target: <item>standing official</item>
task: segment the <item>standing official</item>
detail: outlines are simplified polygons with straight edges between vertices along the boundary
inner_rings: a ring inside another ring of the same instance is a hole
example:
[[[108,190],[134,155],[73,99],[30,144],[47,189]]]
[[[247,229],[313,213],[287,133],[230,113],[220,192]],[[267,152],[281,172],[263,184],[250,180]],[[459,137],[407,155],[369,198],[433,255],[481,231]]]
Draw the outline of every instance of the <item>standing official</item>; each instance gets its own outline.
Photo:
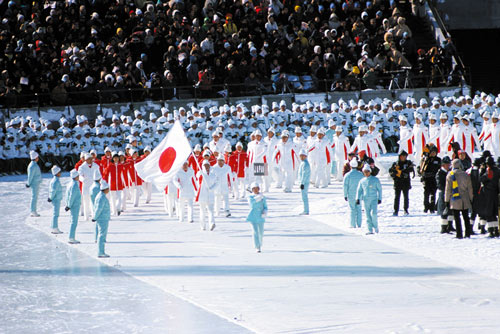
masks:
[[[75,239],[76,230],[77,226],[81,203],[81,194],[78,181],[80,176],[77,170],[73,169],[70,173],[70,177],[72,180],[68,185],[66,191],[66,204],[65,211],[70,211],[71,217],[71,223],[69,237],[69,244],[79,244],[80,242]]]
[[[298,179],[300,186],[303,204],[303,211],[300,215],[309,215],[309,210],[308,191],[310,182],[311,170],[310,165],[307,159],[307,151],[304,149],[302,149],[299,154],[299,157],[301,161],[298,171]]]
[[[58,166],[53,166],[51,170],[53,177],[50,183],[49,188],[49,195],[48,200],[53,206],[53,212],[52,227],[51,234],[62,234],[58,227],[58,220],[60,212],[60,205],[62,198],[63,194],[62,187],[60,182],[61,170]]]
[[[30,205],[31,215],[33,217],[37,217],[41,216],[37,212],[37,206],[39,190],[40,185],[42,181],[41,171],[39,165],[38,166],[39,157],[38,153],[34,151],[30,151],[30,157],[31,161],[29,165],[27,170],[28,178],[26,185],[27,188],[31,188],[31,193],[32,193]]]

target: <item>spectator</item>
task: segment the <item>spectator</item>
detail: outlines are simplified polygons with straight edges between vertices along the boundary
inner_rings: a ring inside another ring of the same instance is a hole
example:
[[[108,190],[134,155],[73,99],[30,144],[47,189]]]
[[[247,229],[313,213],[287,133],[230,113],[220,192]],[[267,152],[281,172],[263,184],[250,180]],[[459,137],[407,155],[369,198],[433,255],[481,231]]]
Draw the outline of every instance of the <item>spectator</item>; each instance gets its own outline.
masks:
[[[362,61],[370,68],[374,66],[379,76],[385,71],[411,64],[417,73],[431,74],[431,66],[423,65],[423,59],[417,57],[411,31],[406,24],[396,1],[391,1],[389,7],[385,1],[298,3],[273,0],[266,2],[244,0],[240,3],[206,0],[203,6],[188,2],[135,2],[103,0],[89,2],[59,1],[47,6],[42,2],[3,2],[3,15],[0,24],[0,62],[3,72],[0,78],[0,104],[16,106],[36,99],[21,98],[20,95],[39,93],[39,103],[60,105],[70,103],[88,103],[92,90],[115,91],[109,96],[114,101],[128,101],[132,98],[152,98],[150,93],[136,92],[138,88],[149,89],[158,85],[158,77],[151,74],[170,72],[177,86],[193,85],[199,81],[199,71],[206,66],[213,69],[213,84],[222,84],[226,79],[226,67],[232,63],[241,77],[227,80],[242,83],[253,70],[260,82],[283,80],[289,75],[312,76],[348,83],[351,78],[344,78],[352,72],[343,70],[343,64],[348,60],[360,69],[360,75],[367,74]],[[446,78],[452,70],[450,57],[457,53],[449,41],[443,48],[442,61],[437,63]],[[390,51],[390,61],[375,56],[384,50]],[[135,91],[133,95],[119,90],[129,88]],[[411,1],[414,6],[420,6],[422,1]],[[60,80],[65,75],[66,80],[62,85]]]

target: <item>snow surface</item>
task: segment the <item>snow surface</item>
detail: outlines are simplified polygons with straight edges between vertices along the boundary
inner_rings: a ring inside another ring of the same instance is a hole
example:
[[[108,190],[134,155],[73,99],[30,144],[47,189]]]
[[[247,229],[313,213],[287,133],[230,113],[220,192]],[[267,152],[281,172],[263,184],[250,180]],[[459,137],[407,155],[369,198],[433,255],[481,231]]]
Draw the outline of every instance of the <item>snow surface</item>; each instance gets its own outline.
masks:
[[[85,272],[84,293],[90,295],[96,290],[96,301],[102,301],[107,284],[124,292],[131,290],[154,300],[143,302],[138,295],[135,300],[140,311],[160,322],[165,320],[158,312],[159,302],[151,292],[157,288],[191,303],[206,311],[200,313],[216,315],[219,322],[205,331],[211,333],[243,332],[247,330],[265,333],[497,333],[500,307],[500,268],[498,263],[500,239],[490,240],[482,236],[474,236],[469,240],[455,240],[452,235],[440,235],[439,216],[426,215],[422,211],[422,186],[415,177],[410,195],[410,217],[392,217],[393,184],[386,176],[382,176],[384,199],[379,209],[380,235],[365,236],[364,219],[362,229],[349,229],[347,202],[343,200],[341,183],[334,182],[327,189],[310,189],[311,216],[297,216],[302,210],[299,191],[286,195],[274,188],[268,195],[269,214],[265,226],[263,253],[258,254],[253,251],[250,225],[243,220],[249,210],[244,200],[232,202],[232,218],[216,218],[217,227],[213,232],[201,231],[198,224],[179,223],[165,215],[160,193],[154,194],[152,203],[136,208],[129,206],[127,211],[110,222],[106,252],[113,257],[99,260],[103,264],[99,272],[87,269],[86,262],[96,263],[96,246],[93,241],[93,225],[89,222],[80,222],[76,237],[83,243],[74,247],[67,244],[67,234],[55,236],[49,234],[50,211],[43,211],[41,218],[28,218],[26,223],[50,236],[33,232],[29,241],[25,240],[27,227],[15,230],[27,213],[29,194],[22,180],[0,183],[2,197],[16,204],[8,209],[4,200],[2,205],[13,225],[7,227],[16,243],[22,241],[25,253],[31,246],[36,252],[29,257],[11,262],[12,246],[1,250],[1,285],[7,287],[30,271],[37,271],[40,241],[48,253],[67,252],[79,255],[83,264],[59,256],[45,262],[45,273],[33,275],[42,286],[57,285],[73,278],[72,270]],[[26,314],[12,309],[30,310],[37,299],[46,297],[46,291],[26,283],[15,290],[17,297],[11,297],[7,291],[0,292],[1,301],[10,297],[8,305],[0,305],[0,320],[8,316],[12,323]],[[127,314],[126,304],[122,301],[100,306],[100,313],[109,309],[119,315]],[[61,293],[54,291],[52,298],[56,303],[68,293],[77,294],[76,278]],[[101,276],[102,271],[123,272],[141,281],[131,279],[113,282],[117,274]],[[48,303],[32,324],[37,323],[49,315],[54,306]],[[83,312],[96,305],[87,299],[81,306],[72,305],[75,312]],[[67,233],[69,228],[68,213],[61,213],[60,228]],[[127,322],[130,326],[150,323],[139,315]],[[187,315],[182,319],[186,325],[196,321],[196,316]],[[58,315],[59,322],[71,323],[69,314]],[[388,168],[394,156],[383,157],[382,163]],[[90,319],[79,318],[87,326]],[[5,285],[5,275],[12,277]],[[42,194],[40,203],[47,205]],[[112,314],[105,314],[106,318],[114,319]],[[202,332],[193,328],[192,333]],[[131,331],[141,332],[140,328]]]
[[[41,333],[95,333],[99,331],[106,333],[243,333],[250,332],[243,328],[171,295],[155,287],[138,280],[81,252],[76,248],[63,243],[23,223],[30,212],[25,200],[29,197],[28,192],[24,190],[25,176],[2,177],[0,184],[2,222],[0,228],[0,333],[16,334]],[[45,175],[39,203],[44,209],[50,209],[50,204],[46,202],[49,178]]]

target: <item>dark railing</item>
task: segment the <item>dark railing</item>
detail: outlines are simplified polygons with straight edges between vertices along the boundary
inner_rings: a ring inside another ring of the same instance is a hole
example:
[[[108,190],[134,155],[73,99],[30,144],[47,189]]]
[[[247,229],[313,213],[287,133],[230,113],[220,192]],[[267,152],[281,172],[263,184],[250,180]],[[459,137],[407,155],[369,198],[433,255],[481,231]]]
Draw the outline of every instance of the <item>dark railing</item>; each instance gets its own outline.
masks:
[[[92,104],[130,103],[149,101],[162,101],[190,99],[196,104],[198,100],[209,98],[222,98],[228,101],[230,97],[257,96],[283,94],[318,93],[360,91],[368,89],[386,89],[393,90],[402,89],[425,88],[453,86],[461,86],[465,83],[462,77],[453,78],[436,67],[431,75],[416,75],[408,69],[386,73],[363,79],[355,77],[336,80],[317,80],[309,76],[284,75],[272,81],[255,84],[214,84],[207,87],[202,87],[197,85],[187,86],[118,89],[112,88],[100,90],[80,91],[69,91],[65,93],[40,93],[28,95],[24,94],[4,96],[0,101],[0,109],[7,110],[18,108],[34,108]]]

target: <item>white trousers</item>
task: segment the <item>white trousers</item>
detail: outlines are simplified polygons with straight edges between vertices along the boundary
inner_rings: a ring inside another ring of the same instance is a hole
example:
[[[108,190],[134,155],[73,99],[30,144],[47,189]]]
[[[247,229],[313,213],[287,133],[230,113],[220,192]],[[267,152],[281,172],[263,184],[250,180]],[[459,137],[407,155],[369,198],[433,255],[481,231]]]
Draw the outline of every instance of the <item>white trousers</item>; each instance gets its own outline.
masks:
[[[246,197],[246,183],[245,178],[237,178],[239,177],[235,178],[234,187],[235,198],[237,199]]]
[[[133,194],[133,199],[134,207],[137,207],[139,204],[140,197],[142,194],[142,186],[139,186],[135,185],[131,187],[131,191]]]
[[[338,181],[342,181],[343,179],[343,174],[342,176],[343,171],[343,167],[345,162],[344,162],[343,158],[342,160],[338,159],[335,163],[336,163],[336,180]]]
[[[152,183],[148,182],[144,182],[143,184],[144,190],[146,194],[146,203],[150,203],[152,194]]]
[[[280,169],[281,173],[281,178],[284,182],[284,190],[287,191],[291,191],[293,187],[294,181],[294,173],[293,169],[282,169],[284,168]],[[279,185],[281,183],[280,181]]]
[[[207,228],[207,223],[205,220],[205,215],[208,215],[208,223],[211,227],[215,224],[214,217],[213,206],[213,202],[199,202],[200,212],[200,225],[202,230],[206,230]]]
[[[193,198],[179,198],[178,202],[177,211],[179,218],[179,222],[183,222],[184,220],[184,214],[186,208],[187,214],[187,221],[192,223],[193,219]]]
[[[83,207],[83,215],[85,220],[90,221],[92,218],[93,206],[91,202],[91,200],[90,193],[82,193],[82,195],[81,199],[82,203],[81,207]]]
[[[126,187],[122,192],[122,202],[121,211],[125,211],[127,207],[127,197],[129,200],[130,196],[130,192],[128,187]]]
[[[170,217],[174,217],[175,203],[177,198],[176,193],[175,191],[171,191],[167,194],[164,194],[164,205],[165,211],[169,216]]]
[[[122,191],[110,191],[110,200],[111,210],[114,215],[118,215],[118,211],[121,210],[122,206]]]
[[[316,166],[315,177],[313,181],[316,187],[325,187],[328,185],[330,168],[329,170],[328,165],[329,164],[323,165],[325,164],[317,164]]]
[[[215,216],[219,216],[220,215],[221,203],[222,201],[222,206],[225,213],[230,213],[229,195],[227,194],[216,194],[215,197],[215,201],[214,208]]]

